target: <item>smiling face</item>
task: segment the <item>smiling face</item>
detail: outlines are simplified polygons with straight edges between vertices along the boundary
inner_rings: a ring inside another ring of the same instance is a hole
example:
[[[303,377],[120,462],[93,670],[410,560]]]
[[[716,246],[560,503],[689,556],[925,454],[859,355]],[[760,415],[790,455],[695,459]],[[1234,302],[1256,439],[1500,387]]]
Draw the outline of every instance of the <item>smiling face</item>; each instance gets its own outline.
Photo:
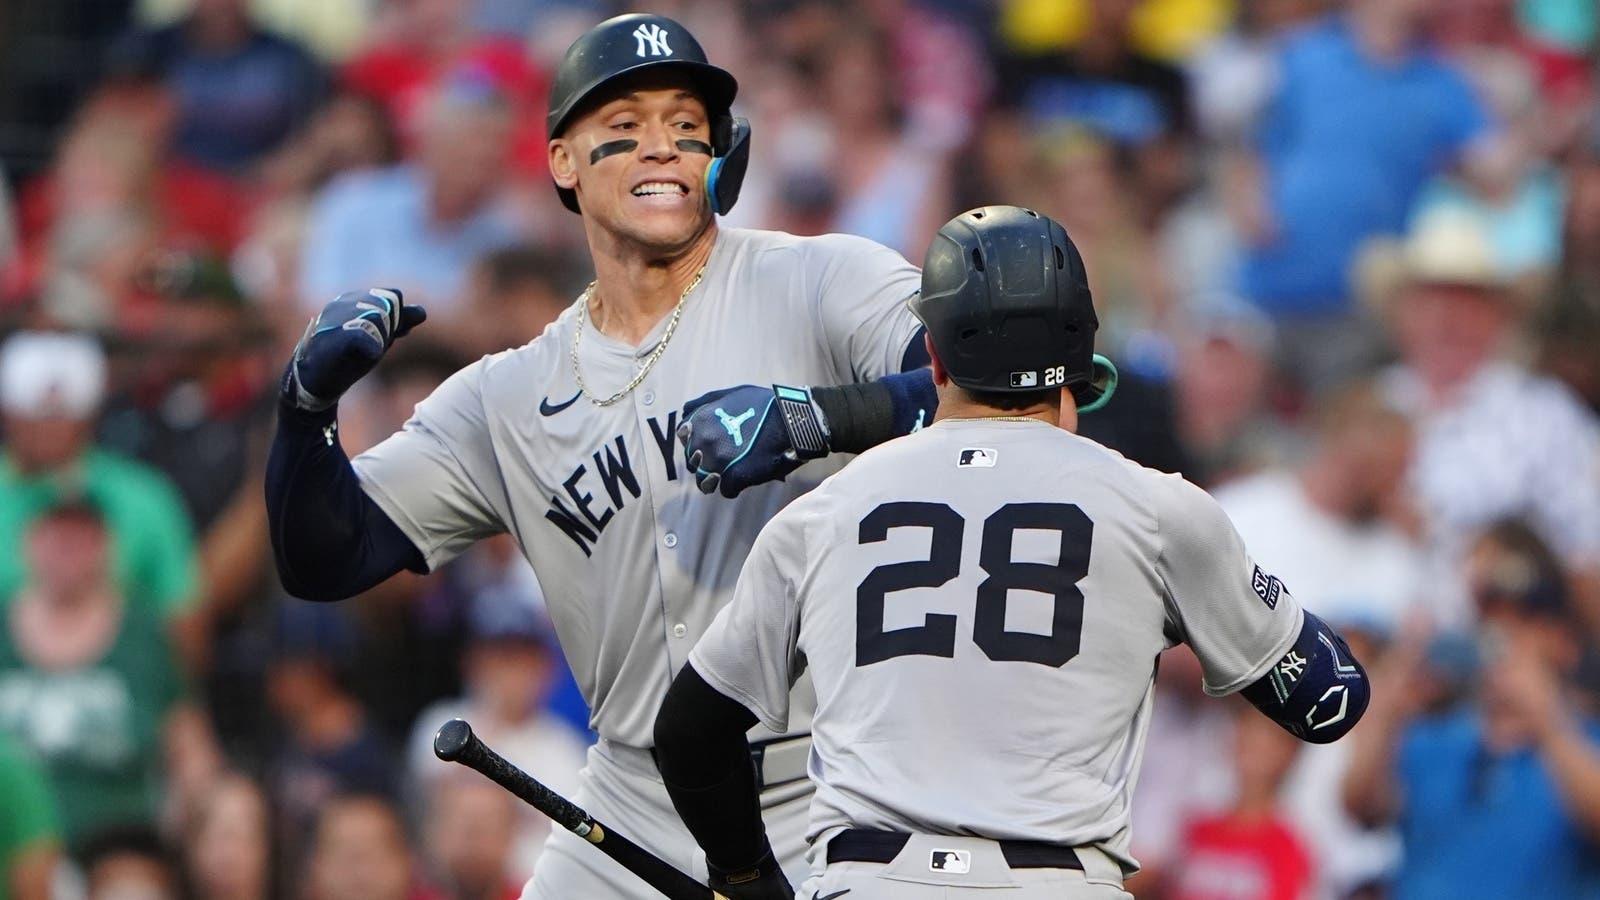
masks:
[[[712,132],[707,110],[683,74],[654,71],[638,79],[623,81],[549,143],[550,170],[557,185],[575,191],[588,226],[666,255],[685,248],[707,228],[712,220],[704,183]]]

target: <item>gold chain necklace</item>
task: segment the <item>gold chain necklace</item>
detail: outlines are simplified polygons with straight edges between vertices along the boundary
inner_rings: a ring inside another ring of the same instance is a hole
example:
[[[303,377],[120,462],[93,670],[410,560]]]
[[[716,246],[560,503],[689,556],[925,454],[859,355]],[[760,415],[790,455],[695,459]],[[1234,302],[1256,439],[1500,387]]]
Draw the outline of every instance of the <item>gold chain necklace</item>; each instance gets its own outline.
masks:
[[[579,364],[579,350],[582,334],[588,320],[588,309],[596,282],[591,282],[580,297],[576,329],[571,348],[571,360],[575,381],[580,393],[588,398],[595,404],[602,407],[612,405],[633,391],[646,377],[663,353],[679,322],[687,297],[700,283],[705,270],[702,265],[682,293],[672,312],[661,339],[629,382],[619,391],[606,398],[599,398],[590,393],[585,384]]]

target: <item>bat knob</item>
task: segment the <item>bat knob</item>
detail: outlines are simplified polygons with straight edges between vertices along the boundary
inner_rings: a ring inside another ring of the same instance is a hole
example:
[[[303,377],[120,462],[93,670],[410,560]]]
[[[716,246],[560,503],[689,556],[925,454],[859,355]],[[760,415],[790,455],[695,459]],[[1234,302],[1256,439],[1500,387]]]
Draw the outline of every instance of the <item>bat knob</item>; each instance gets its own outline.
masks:
[[[444,724],[437,732],[433,744],[434,752],[439,759],[446,761],[457,761],[475,738],[471,727],[464,719],[454,718]]]

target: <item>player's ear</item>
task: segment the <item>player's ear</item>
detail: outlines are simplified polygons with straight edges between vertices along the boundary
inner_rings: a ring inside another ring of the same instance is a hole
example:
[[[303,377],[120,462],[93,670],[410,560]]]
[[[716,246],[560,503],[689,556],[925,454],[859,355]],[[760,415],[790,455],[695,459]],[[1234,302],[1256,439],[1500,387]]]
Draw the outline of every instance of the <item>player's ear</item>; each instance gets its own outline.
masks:
[[[948,373],[938,355],[930,336],[924,334],[925,347],[929,358],[929,366],[935,386],[939,387],[945,385],[949,380]]]
[[[578,179],[577,175],[576,158],[570,142],[566,139],[553,139],[548,144],[549,168],[553,179],[558,187],[570,190],[576,189]]]

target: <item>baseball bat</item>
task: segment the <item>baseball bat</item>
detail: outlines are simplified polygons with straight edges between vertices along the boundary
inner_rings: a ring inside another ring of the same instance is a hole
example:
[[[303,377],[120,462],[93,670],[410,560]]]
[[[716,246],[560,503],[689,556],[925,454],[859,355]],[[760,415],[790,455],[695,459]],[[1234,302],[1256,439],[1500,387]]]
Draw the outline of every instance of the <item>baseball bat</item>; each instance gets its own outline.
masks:
[[[727,899],[596,820],[582,809],[504,759],[480,740],[465,720],[456,717],[444,724],[435,735],[434,752],[441,760],[460,763],[480,773],[546,815],[556,823],[589,842],[671,900],[725,900]]]

